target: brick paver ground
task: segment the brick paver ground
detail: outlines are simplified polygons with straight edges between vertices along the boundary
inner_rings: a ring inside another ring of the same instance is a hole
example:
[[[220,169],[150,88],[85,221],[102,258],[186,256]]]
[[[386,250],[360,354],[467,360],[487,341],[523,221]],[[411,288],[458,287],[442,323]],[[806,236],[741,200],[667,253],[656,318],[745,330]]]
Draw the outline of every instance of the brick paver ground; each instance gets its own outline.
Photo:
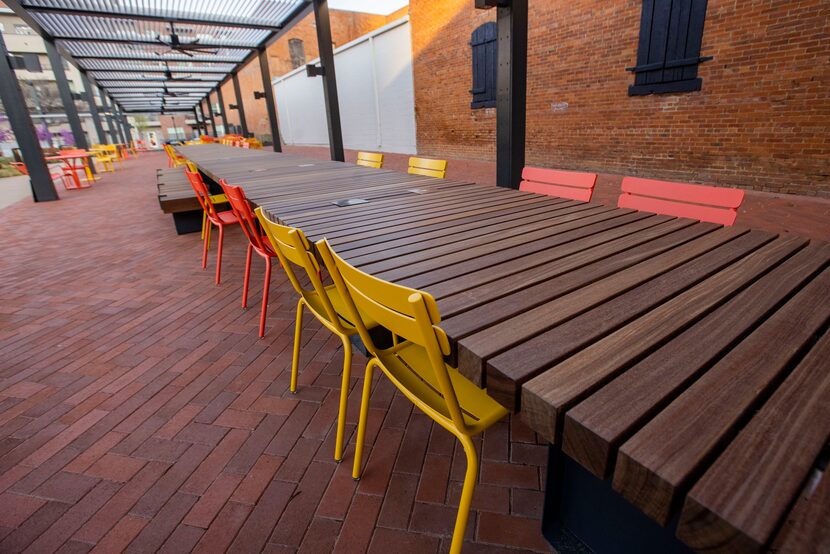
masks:
[[[275,271],[266,338],[257,339],[258,311],[263,267],[256,258],[248,312],[239,307],[245,241],[237,229],[228,233],[222,287],[213,286],[213,271],[201,272],[199,235],[176,236],[170,217],[160,212],[155,195],[154,173],[165,161],[160,152],[126,162],[117,173],[105,175],[92,189],[60,193],[62,201],[40,204],[24,200],[0,212],[0,552],[260,552],[446,552],[465,461],[453,438],[418,412],[384,380],[375,390],[372,402],[369,457],[365,477],[357,484],[350,478],[353,444],[340,466],[332,461],[341,354],[338,341],[308,316],[298,395],[287,393],[295,298],[286,279]],[[521,423],[503,421],[481,439],[482,471],[468,533],[467,552],[492,553],[547,549],[539,530],[546,448]],[[358,354],[354,363],[348,433],[354,432],[363,361]]]

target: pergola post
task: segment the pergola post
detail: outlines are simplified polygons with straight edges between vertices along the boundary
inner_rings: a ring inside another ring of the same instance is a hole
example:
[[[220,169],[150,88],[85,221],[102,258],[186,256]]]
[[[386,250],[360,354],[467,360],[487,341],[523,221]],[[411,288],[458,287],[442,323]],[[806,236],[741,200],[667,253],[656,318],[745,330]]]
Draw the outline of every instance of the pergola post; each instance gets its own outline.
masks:
[[[210,99],[210,95],[209,92],[206,98],[207,105],[208,119],[210,123],[214,137],[218,137],[215,120],[214,117],[213,110]]]
[[[113,104],[115,111],[115,116],[116,125],[119,131],[121,138],[121,143],[127,146],[129,139],[129,134],[122,108],[117,104],[114,101]]]
[[[226,113],[226,107],[223,99],[223,95],[221,89],[221,85],[216,87],[218,101],[220,109],[219,116],[221,117],[224,131],[224,134],[228,135],[228,125]]]
[[[327,0],[313,0],[319,52],[323,80],[331,159],[337,161],[345,161],[341,122],[337,90],[333,48],[332,44],[329,11]]]
[[[518,189],[521,181],[521,176],[525,163],[527,58],[528,0],[511,0],[507,2],[500,2],[497,11],[498,45],[497,98],[497,186]]]
[[[197,109],[194,105],[193,112],[195,124],[194,127],[196,131],[197,135],[202,133],[201,132],[201,124],[199,120]]]
[[[100,90],[101,104],[105,120],[106,120],[109,138],[108,144],[115,143],[116,141],[116,136],[113,124],[109,106],[107,101],[107,97],[106,93],[102,90]]]
[[[267,53],[266,49],[259,49],[259,59],[261,75],[269,122],[272,137],[273,149],[276,152],[281,152],[281,143],[278,126],[275,101],[273,91],[273,86],[271,82],[270,69],[268,62]]]
[[[90,112],[95,128],[99,144],[106,144],[106,137],[100,117],[95,96],[92,91],[92,87],[85,72],[81,72],[81,76],[86,98],[88,103]]]
[[[53,41],[46,39],[44,42],[50,63],[56,82],[64,109],[66,115],[75,141],[75,147],[85,150],[89,148],[76,106],[63,65],[63,59],[57,51]],[[93,173],[96,171],[92,169]]]
[[[205,136],[208,134],[207,121],[204,110],[203,103],[201,100],[198,104],[198,110],[201,117],[196,120],[201,122],[199,128],[200,134],[203,127]]]
[[[9,64],[9,54],[2,36],[0,33],[0,81],[0,96],[11,127],[21,151],[30,179],[33,197],[36,202],[58,200],[58,196],[48,168],[44,159],[43,151],[39,141],[21,89],[18,82],[14,71]]]
[[[232,73],[232,79],[236,100],[236,104],[239,115],[239,118],[243,136],[248,137],[248,131],[245,114],[243,101],[242,100],[241,90],[238,78],[238,74],[236,71]]]

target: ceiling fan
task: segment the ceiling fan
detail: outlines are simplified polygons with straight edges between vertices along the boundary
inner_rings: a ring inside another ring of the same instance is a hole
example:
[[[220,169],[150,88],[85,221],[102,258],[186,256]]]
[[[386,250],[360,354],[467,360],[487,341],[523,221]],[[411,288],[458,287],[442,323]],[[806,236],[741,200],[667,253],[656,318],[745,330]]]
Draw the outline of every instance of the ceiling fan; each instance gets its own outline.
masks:
[[[163,61],[165,68],[163,74],[165,81],[170,81],[174,82],[179,81],[186,81],[193,80],[193,75],[186,75],[179,77],[174,77],[173,72],[169,66],[169,62]],[[142,75],[144,78],[149,77],[146,75]]]
[[[162,40],[161,34],[157,34],[155,40],[160,44],[167,47],[171,50],[185,55],[189,57],[194,57],[194,52],[198,53],[202,52],[212,54],[217,54],[219,49],[214,46],[199,44],[200,39],[196,38],[188,42],[183,42],[181,37],[176,32],[175,25],[170,21],[170,32],[169,41]],[[161,56],[161,52],[156,52],[157,55]]]

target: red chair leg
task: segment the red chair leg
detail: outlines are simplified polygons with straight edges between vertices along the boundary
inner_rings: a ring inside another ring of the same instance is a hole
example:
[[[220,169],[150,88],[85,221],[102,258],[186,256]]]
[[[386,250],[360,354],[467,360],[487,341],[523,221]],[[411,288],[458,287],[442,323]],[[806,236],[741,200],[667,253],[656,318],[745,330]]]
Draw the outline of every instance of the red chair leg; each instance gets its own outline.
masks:
[[[207,257],[210,232],[206,232],[203,241],[203,248],[202,269],[206,269]],[[208,231],[213,224],[208,221]]]
[[[252,245],[249,242],[247,249],[245,272],[244,276],[242,296],[242,307],[247,309],[247,298],[248,294],[249,284],[251,265],[251,261],[253,249]]]
[[[217,257],[216,280],[215,278],[216,285],[219,285],[221,281],[221,269],[222,259],[223,245],[224,229],[224,225],[219,225],[219,229],[218,248]]]
[[[260,322],[259,335],[260,338],[264,337],[269,293],[271,272],[272,265],[270,256],[265,258],[266,264],[266,268],[264,285],[263,290],[261,314]]]

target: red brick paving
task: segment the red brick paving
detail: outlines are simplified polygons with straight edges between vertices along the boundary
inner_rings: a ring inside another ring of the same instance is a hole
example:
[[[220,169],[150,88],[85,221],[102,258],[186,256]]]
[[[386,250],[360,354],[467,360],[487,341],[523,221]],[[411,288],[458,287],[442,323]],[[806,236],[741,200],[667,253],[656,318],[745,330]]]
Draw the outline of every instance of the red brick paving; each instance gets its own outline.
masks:
[[[287,393],[295,301],[289,282],[275,271],[266,338],[257,339],[258,311],[239,309],[245,247],[241,232],[228,233],[223,286],[214,287],[211,271],[201,271],[199,235],[176,236],[170,216],[162,215],[155,197],[154,171],[164,163],[163,154],[153,153],[125,163],[116,174],[106,174],[91,190],[60,192],[62,201],[35,205],[26,199],[0,212],[0,492],[0,552],[329,552],[446,552],[465,459],[452,437],[418,412],[385,381],[377,385],[372,399],[367,470],[359,484],[349,477],[354,445],[348,446],[343,464],[333,463],[334,431],[341,359],[340,342],[311,318],[307,318],[298,395]],[[499,423],[480,440],[483,473],[470,521],[466,551],[490,553],[548,549],[538,532],[546,448],[520,422]],[[357,376],[352,380],[347,432],[353,434],[361,385]],[[352,375],[361,376],[364,360],[356,356]],[[254,275],[251,302],[260,294]]]

